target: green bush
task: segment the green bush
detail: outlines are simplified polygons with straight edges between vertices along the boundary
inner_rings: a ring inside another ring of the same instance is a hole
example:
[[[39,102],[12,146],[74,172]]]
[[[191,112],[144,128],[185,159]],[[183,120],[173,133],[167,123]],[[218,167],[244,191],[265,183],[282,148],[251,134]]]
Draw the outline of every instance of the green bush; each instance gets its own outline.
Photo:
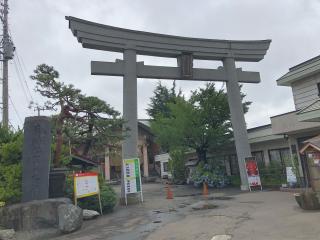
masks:
[[[186,178],[185,156],[184,152],[182,149],[177,149],[170,152],[169,169],[175,182],[185,182]]]
[[[17,132],[16,134],[11,137],[10,141],[1,143],[0,146],[0,164],[7,165],[20,163],[22,158],[23,139],[23,135],[21,132]]]
[[[103,214],[104,213],[112,212],[117,202],[117,199],[116,194],[112,188],[108,185],[104,184],[100,186],[101,196],[101,202]],[[89,196],[91,197],[83,198],[79,199],[78,204],[79,202],[79,206],[83,209],[87,209],[94,210],[100,212],[99,202],[98,200],[98,196]]]
[[[22,154],[23,138],[23,134],[21,130],[15,132],[9,129],[0,126],[0,202],[4,202],[8,204],[19,202],[22,194],[21,191],[21,187],[22,169],[21,164]]]
[[[237,187],[241,186],[241,179],[239,175],[231,175],[233,176],[229,176],[231,186]]]
[[[262,185],[276,186],[281,186],[281,184],[286,183],[286,175],[284,174],[284,170],[280,162],[270,162],[269,165],[265,166],[261,166],[259,169],[260,176]]]
[[[13,164],[5,166],[6,165],[0,165],[0,202],[4,202],[7,204],[15,203],[20,201],[22,192],[21,189],[21,179],[22,171],[21,164],[19,163],[17,164]]]
[[[200,162],[192,173],[191,175],[191,179],[195,186],[202,186],[203,182],[207,182],[209,187],[217,188],[221,188],[225,187],[230,184],[230,180],[226,175],[224,171],[221,167],[222,166],[215,166],[207,164],[205,164],[202,162]]]
[[[112,187],[104,182],[103,179],[99,178],[100,188],[101,201],[102,209],[103,213],[107,213],[112,211],[115,206],[117,202],[117,197],[115,192]],[[78,205],[83,209],[87,209],[94,210],[100,212],[99,202],[97,194],[96,196],[92,196],[78,199]],[[66,197],[70,198],[70,199],[74,200],[74,187],[73,189],[74,184],[73,177],[68,175],[67,180],[66,193]]]

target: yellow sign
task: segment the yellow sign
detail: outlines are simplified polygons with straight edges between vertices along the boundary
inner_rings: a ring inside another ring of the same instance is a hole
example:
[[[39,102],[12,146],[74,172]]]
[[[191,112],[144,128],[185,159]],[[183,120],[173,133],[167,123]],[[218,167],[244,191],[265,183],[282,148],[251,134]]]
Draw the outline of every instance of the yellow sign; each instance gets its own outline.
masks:
[[[89,172],[91,173],[78,173],[74,175],[74,191],[76,198],[81,198],[90,196],[95,195],[100,193],[99,188],[98,175],[97,173],[93,173]]]
[[[98,177],[98,174],[93,172],[88,172],[86,173],[78,173],[74,174],[74,197],[75,205],[77,205],[77,199],[80,198],[88,197],[94,195],[98,195],[100,208],[101,216],[102,214],[102,210],[100,193]]]

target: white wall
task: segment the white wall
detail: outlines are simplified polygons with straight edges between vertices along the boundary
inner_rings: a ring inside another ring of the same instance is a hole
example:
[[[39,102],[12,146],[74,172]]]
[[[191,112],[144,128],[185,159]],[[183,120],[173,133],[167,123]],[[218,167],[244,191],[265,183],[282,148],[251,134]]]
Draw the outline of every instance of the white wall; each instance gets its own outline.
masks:
[[[299,110],[312,104],[315,100],[319,99],[318,94],[318,92],[317,83],[320,82],[320,74],[315,74],[317,75],[310,76],[302,79],[295,82],[291,85],[296,110]]]
[[[313,130],[319,130],[320,128],[320,122],[302,122],[298,121],[298,116],[297,118],[296,112],[290,112],[288,113],[272,117],[271,118],[272,130],[273,134],[290,134]]]

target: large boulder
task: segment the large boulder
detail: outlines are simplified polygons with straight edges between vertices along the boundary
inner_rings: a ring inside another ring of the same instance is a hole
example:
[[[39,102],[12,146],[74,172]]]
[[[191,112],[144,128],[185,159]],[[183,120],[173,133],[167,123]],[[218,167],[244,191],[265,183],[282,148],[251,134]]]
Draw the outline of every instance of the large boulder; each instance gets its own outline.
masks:
[[[72,204],[63,204],[58,207],[59,228],[59,230],[63,233],[70,233],[75,231],[81,228],[83,220],[83,213],[81,208]]]
[[[15,232],[14,229],[0,229],[0,240],[16,240]]]
[[[10,205],[0,208],[0,225],[4,227],[9,229],[13,229],[16,231],[31,231],[39,229],[53,228],[57,228],[58,224],[58,215],[57,208],[62,204],[66,204],[71,202],[70,199],[64,198],[55,199],[37,200],[18,204]]]

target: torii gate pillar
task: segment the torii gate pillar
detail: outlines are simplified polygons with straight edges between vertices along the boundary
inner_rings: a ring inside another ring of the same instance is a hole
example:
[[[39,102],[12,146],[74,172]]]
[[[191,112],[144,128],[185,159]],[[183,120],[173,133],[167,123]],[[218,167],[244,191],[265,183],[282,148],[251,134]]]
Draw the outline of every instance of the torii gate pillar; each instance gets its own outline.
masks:
[[[237,77],[236,70],[235,62],[234,58],[230,57],[226,57],[223,61],[224,68],[225,68],[228,79],[226,83],[228,100],[230,110],[232,127],[233,129],[235,143],[237,155],[240,174],[241,180],[241,190],[249,190],[248,180],[247,177],[245,165],[245,158],[251,155],[250,145],[249,145],[246,126],[240,90],[240,88]]]
[[[125,122],[124,127],[129,129],[129,136],[124,139],[122,147],[122,159],[134,158],[138,156],[137,152],[138,140],[138,136],[137,105],[137,81],[136,58],[136,50],[126,49],[123,54],[124,62],[124,67],[123,90],[123,117]]]

